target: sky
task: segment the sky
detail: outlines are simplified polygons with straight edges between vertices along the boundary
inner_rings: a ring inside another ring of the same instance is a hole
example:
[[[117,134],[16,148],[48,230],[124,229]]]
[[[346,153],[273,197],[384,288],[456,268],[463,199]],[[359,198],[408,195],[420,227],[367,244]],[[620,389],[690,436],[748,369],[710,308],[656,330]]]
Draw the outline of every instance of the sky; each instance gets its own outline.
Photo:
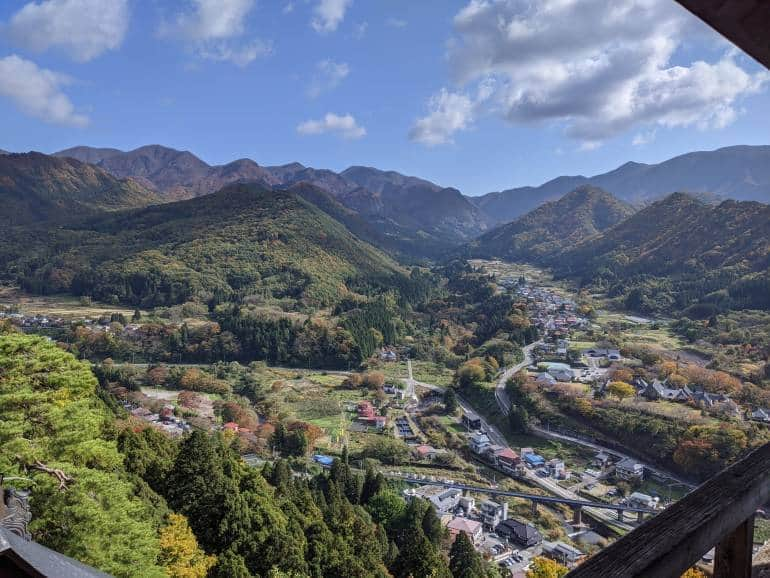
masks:
[[[367,165],[419,176],[473,195],[524,185],[537,185],[562,174],[599,174],[629,161],[658,162],[686,152],[739,144],[770,144],[770,73],[669,0],[196,0],[3,0],[0,4],[0,150],[52,152],[77,145],[131,149],[152,143],[191,151],[210,164],[219,164],[246,157],[266,166],[297,161],[309,166],[341,170],[351,165]]]

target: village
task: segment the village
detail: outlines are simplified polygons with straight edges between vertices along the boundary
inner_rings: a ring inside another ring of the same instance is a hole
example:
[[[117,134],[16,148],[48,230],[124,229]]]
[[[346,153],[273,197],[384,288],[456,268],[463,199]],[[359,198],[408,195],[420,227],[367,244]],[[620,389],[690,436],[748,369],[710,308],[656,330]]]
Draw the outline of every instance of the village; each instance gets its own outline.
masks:
[[[638,458],[626,448],[600,446],[554,424],[534,420],[531,434],[520,446],[508,442],[498,429],[462,400],[457,411],[446,411],[447,384],[434,385],[411,378],[411,363],[400,349],[385,346],[377,353],[377,367],[386,369],[385,378],[363,387],[353,380],[354,373],[270,369],[273,395],[280,399],[276,413],[289,421],[289,430],[312,433],[311,449],[316,452],[309,461],[326,468],[345,446],[366,459],[374,459],[379,469],[400,486],[405,499],[423,498],[433,504],[451,539],[461,532],[468,535],[477,550],[511,576],[523,576],[534,557],[546,556],[572,568],[617,536],[627,532],[689,491],[693,484]],[[511,276],[500,276],[498,284],[526,305],[528,316],[539,332],[539,340],[529,346],[521,371],[530,385],[547,398],[571,388],[592,399],[619,397],[612,384],[624,378],[632,389],[617,400],[623,404],[682,408],[725,419],[770,423],[770,409],[741,405],[727,393],[715,393],[682,381],[680,373],[636,375],[641,361],[628,356],[623,348],[597,337],[603,329],[594,317],[564,292]],[[220,431],[238,440],[240,450],[256,464],[270,458],[275,418],[246,411],[238,415],[222,410],[233,398],[232,388],[194,392],[167,386],[163,380],[154,385],[140,381],[133,389],[113,384],[112,390],[129,416],[176,438],[194,429]],[[143,324],[110,314],[76,320],[90,332],[140,339]],[[0,314],[26,331],[45,334],[47,330],[69,326],[73,319],[5,310]],[[536,492],[560,499],[562,505],[533,502],[513,508],[511,499],[493,494],[499,488],[522,493]],[[392,439],[402,445],[386,448],[390,454],[371,451],[380,439]],[[307,394],[329,411],[322,415],[299,400]],[[212,369],[204,365],[178,365],[178,369],[206,375]],[[626,324],[649,327],[652,320],[624,315]],[[445,486],[456,482],[473,484],[478,490],[471,491]],[[155,365],[123,364],[149,373]],[[505,369],[498,375],[505,389]],[[710,563],[713,550],[702,562]],[[174,363],[158,366],[174,369]]]

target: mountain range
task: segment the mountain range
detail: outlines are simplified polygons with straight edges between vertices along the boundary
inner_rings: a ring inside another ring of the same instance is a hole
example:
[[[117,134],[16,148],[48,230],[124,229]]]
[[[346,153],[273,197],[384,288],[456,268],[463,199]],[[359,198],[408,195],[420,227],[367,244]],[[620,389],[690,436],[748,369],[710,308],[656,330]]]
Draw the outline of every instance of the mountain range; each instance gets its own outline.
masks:
[[[554,200],[581,185],[588,184],[607,190],[620,199],[636,205],[644,205],[675,192],[707,193],[724,198],[770,202],[770,146],[734,146],[710,151],[698,151],[678,156],[658,164],[646,164],[629,162],[609,172],[590,177],[580,176],[561,176],[537,187],[521,187],[470,198],[484,213],[493,225],[508,222],[548,201]]]
[[[242,159],[223,165],[211,166],[188,151],[179,151],[158,145],[150,145],[126,152],[106,148],[76,147],[58,152],[53,156],[71,158],[93,164],[119,178],[131,177],[154,191],[166,201],[187,199],[212,193],[231,183],[252,182],[268,187],[285,188],[300,183],[310,183],[323,189],[368,220],[381,234],[398,239],[402,251],[409,253],[411,244],[421,252],[435,252],[441,245],[462,243],[487,228],[487,220],[480,210],[456,189],[444,188],[424,180],[367,167],[352,167],[340,173],[325,169],[316,169],[297,163],[264,167],[249,159]]]
[[[677,193],[638,208],[598,187],[585,184],[507,224],[478,235],[487,226],[482,212],[458,191],[427,181],[369,167],[352,167],[340,173],[293,164],[266,168],[247,160],[211,167],[190,153],[145,146],[135,154],[106,149],[77,149],[57,157],[34,153],[0,155],[0,209],[6,242],[0,245],[0,275],[36,292],[69,291],[112,301],[143,303],[153,295],[154,304],[177,303],[191,296],[251,292],[316,304],[329,303],[363,280],[390,279],[387,283],[403,283],[404,273],[392,258],[459,254],[535,262],[628,300],[628,308],[656,312],[687,307],[676,299],[770,308],[758,295],[770,294],[767,271],[770,267],[769,205],[748,201],[705,202],[688,194]],[[744,159],[726,164],[729,173],[758,160],[764,151],[763,147],[727,151]],[[746,190],[760,187],[764,168],[754,165]],[[613,176],[618,189],[633,181],[616,175],[643,170],[626,165]],[[207,189],[233,178],[215,193]],[[256,182],[243,174],[263,176]],[[97,163],[80,162],[73,154]],[[696,153],[693,167],[701,166]]]

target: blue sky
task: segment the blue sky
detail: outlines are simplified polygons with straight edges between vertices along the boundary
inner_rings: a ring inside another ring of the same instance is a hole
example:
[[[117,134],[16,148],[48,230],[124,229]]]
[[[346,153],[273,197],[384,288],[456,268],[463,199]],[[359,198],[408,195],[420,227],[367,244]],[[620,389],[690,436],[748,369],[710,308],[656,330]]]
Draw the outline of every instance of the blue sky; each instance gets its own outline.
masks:
[[[681,153],[736,144],[767,144],[770,131],[770,82],[766,72],[669,0],[618,0],[610,5],[604,0],[466,0],[462,1],[268,0],[6,0],[0,6],[0,149],[50,152],[80,144],[130,149],[153,142],[191,151],[213,165],[248,156],[265,165],[291,162],[340,170],[357,163],[417,175],[473,195],[543,181],[562,174],[596,174],[628,161],[657,162]]]

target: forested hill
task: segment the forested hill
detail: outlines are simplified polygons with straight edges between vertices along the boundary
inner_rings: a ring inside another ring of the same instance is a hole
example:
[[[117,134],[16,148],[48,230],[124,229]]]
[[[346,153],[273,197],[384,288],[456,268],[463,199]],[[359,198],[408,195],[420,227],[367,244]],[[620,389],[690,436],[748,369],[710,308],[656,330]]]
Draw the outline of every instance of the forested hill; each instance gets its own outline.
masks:
[[[511,223],[497,227],[469,244],[468,249],[471,255],[489,258],[500,258],[515,261],[547,262],[551,258],[615,225],[633,213],[633,208],[604,190],[589,186],[582,186],[569,193],[557,201],[547,203]]]
[[[132,179],[119,179],[99,168],[73,159],[56,158],[39,153],[33,153],[0,155],[0,216],[4,226],[40,222],[49,220],[64,221],[80,216],[159,203],[161,199],[151,191]]]
[[[613,296],[623,298],[629,308],[646,312],[686,308],[693,304],[701,304],[692,314],[707,315],[715,310],[733,308],[770,309],[770,206],[755,202],[725,201],[718,205],[705,204],[686,194],[676,193],[638,212],[609,230],[560,255],[554,266],[562,274],[580,277],[586,282],[604,284]]]
[[[298,305],[320,306],[335,302],[346,294],[349,283],[362,284],[390,283],[394,278],[403,278],[403,272],[390,257],[353,235],[345,226],[294,192],[268,190],[255,185],[232,185],[213,195],[111,215],[103,215],[72,227],[22,231],[0,250],[0,264],[5,264],[5,276],[20,275],[23,286],[37,292],[69,291],[102,300],[147,306],[180,303],[191,299],[206,300],[214,296],[225,299],[237,294],[296,300]]]

